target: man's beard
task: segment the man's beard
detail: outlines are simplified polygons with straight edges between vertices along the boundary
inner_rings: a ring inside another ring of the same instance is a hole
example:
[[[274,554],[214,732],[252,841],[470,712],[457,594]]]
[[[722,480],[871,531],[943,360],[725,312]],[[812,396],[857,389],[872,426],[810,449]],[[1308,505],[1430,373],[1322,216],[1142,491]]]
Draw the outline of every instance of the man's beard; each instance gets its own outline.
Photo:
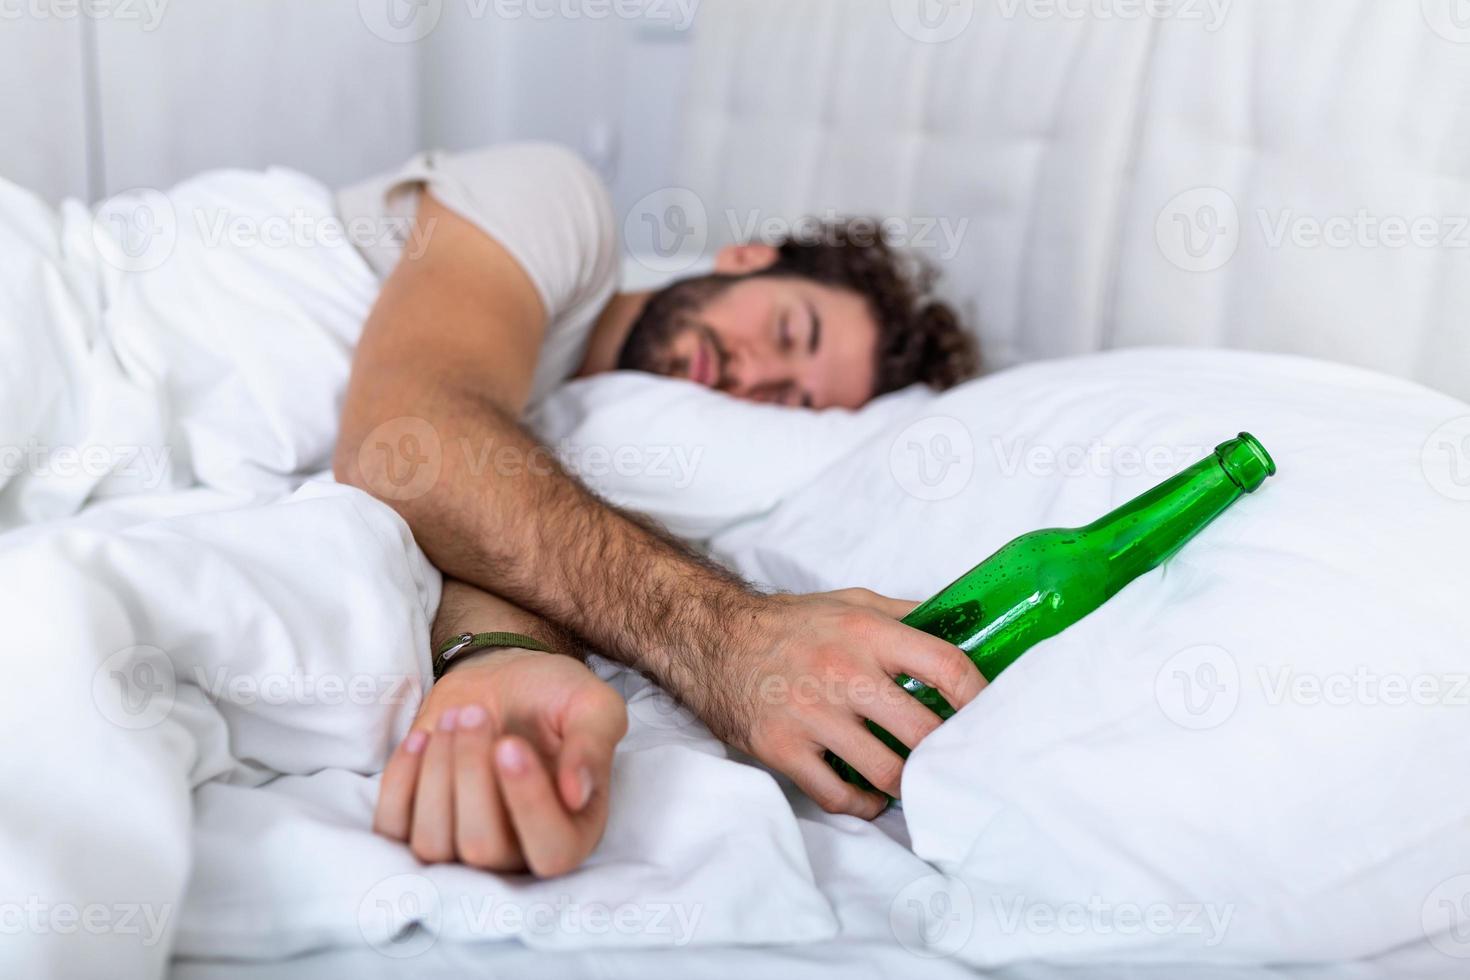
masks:
[[[673,320],[657,321],[641,317],[633,326],[623,344],[617,362],[617,369],[639,371],[666,376],[687,376],[692,371],[687,359],[674,353],[674,341],[686,333],[695,333],[707,341],[715,356],[716,377],[723,379],[729,359],[715,332],[701,324]]]
[[[618,370],[631,370],[662,374],[672,373],[664,368],[671,360],[672,341],[688,326],[670,321],[656,321],[646,317],[640,317],[634,323],[623,343],[616,365]]]

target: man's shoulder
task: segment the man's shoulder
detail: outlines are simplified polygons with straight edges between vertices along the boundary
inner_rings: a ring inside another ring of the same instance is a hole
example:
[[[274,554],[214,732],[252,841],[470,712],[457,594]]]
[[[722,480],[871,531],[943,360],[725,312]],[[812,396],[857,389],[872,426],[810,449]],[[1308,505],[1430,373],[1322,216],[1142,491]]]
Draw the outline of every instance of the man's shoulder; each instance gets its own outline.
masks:
[[[553,316],[605,293],[609,283],[615,281],[619,256],[615,216],[609,188],[597,170],[572,149],[552,143],[529,142],[504,144],[457,153],[429,154],[428,164],[444,173],[472,199],[466,208],[486,217],[482,226],[498,236],[545,287]]]

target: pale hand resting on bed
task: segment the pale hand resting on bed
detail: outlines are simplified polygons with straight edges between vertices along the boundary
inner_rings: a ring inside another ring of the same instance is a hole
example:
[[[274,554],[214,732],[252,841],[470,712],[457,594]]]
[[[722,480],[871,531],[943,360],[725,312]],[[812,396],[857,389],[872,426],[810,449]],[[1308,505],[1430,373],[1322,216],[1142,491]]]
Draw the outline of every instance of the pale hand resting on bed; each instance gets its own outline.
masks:
[[[458,861],[488,871],[513,872],[528,870],[543,878],[565,873],[581,864],[601,839],[607,820],[613,751],[628,726],[623,700],[580,662],[563,654],[501,649],[476,655],[453,667],[430,691],[410,734],[394,753],[383,776],[374,827],[382,835],[408,842],[415,856],[425,863]]]

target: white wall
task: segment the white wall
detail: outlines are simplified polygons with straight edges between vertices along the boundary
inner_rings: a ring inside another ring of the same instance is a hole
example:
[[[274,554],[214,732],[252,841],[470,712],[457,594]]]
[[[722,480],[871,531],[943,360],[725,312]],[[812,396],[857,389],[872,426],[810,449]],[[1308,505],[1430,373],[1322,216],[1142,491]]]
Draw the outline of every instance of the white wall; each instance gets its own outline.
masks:
[[[84,35],[82,22],[53,19],[19,19],[0,22],[0,175],[32,188],[51,200],[88,194],[87,84],[83,70]]]
[[[638,20],[478,15],[477,10],[494,11],[471,0],[446,0],[436,28],[424,41],[423,65],[426,144],[453,150],[517,139],[545,139],[572,146],[600,170],[611,185],[620,214],[645,193],[673,181],[678,134],[694,26],[663,16],[674,12],[670,5],[649,5],[653,14]]]
[[[424,41],[425,117],[427,141],[444,149],[462,149],[515,138],[555,140],[595,155],[597,127],[608,118],[616,69],[622,54],[622,27],[584,20],[557,19],[544,21],[477,16],[467,3],[448,3],[436,30]],[[610,163],[606,158],[592,160],[602,168]]]
[[[209,167],[288,165],[337,185],[395,166],[421,148],[459,149],[514,139],[551,139],[577,148],[608,177],[621,208],[672,179],[683,77],[687,74],[690,36],[671,2],[648,6],[654,15],[632,20],[584,15],[597,7],[540,0],[90,0],[105,16],[79,17],[74,0],[27,0],[0,5],[0,173],[55,200],[68,195],[96,198],[137,186],[164,187]]]
[[[153,31],[114,18],[97,21],[102,144],[108,194],[134,186],[167,184],[207,168],[279,164],[301,169],[334,184],[358,179],[399,163],[417,149],[420,138],[417,47],[383,41],[364,28],[357,0],[174,0]]]

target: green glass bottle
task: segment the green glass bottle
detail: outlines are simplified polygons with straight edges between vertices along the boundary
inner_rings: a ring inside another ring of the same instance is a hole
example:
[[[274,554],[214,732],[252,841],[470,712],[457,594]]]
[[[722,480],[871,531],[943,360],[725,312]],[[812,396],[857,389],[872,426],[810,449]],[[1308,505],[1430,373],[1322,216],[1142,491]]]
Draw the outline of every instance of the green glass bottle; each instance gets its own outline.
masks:
[[[1044,529],[1025,534],[1013,540],[903,618],[904,623],[956,644],[965,651],[987,679],[991,681],[1033,645],[1057,634],[1095,610],[1134,579],[1161,564],[1246,493],[1254,492],[1277,468],[1262,444],[1247,432],[1219,445],[1211,455],[1085,527]],[[943,719],[955,712],[936,690],[903,675],[897,683]],[[853,768],[829,754],[828,760],[847,780],[868,789],[873,788]],[[908,757],[907,746],[870,721],[869,729],[903,757]]]

